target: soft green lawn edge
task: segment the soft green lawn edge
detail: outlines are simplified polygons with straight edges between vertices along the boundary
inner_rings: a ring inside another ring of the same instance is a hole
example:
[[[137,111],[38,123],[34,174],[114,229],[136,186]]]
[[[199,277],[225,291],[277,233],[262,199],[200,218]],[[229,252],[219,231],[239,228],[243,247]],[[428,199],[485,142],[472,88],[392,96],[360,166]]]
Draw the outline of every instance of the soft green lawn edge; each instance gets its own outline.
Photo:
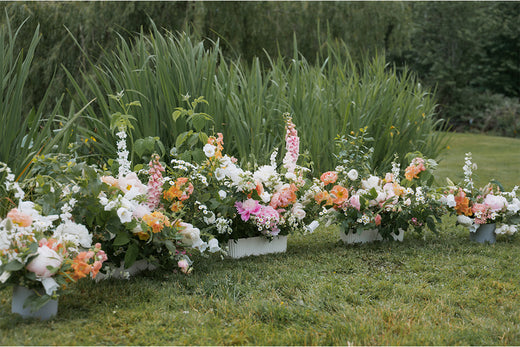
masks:
[[[506,190],[511,190],[516,185],[520,185],[520,139],[464,133],[450,133],[447,140],[448,146],[442,153],[439,158],[439,165],[435,173],[436,177],[436,183],[440,185],[446,185],[445,177],[449,177],[455,183],[462,181],[464,177],[462,168],[464,164],[465,153],[472,152],[473,162],[477,164],[478,169],[474,173],[474,181],[479,186],[483,186],[493,179],[497,180],[503,185]]]
[[[80,283],[70,294],[60,298],[58,317],[46,322],[23,320],[10,312],[11,290],[3,290],[0,306],[0,344],[8,345],[233,345],[381,345],[520,345],[520,262],[520,239],[500,238],[495,245],[484,245],[468,242],[468,230],[453,225],[453,218],[446,218],[439,234],[426,233],[422,236],[407,234],[403,242],[377,242],[372,244],[347,246],[340,243],[336,227],[322,229],[311,235],[290,235],[287,253],[242,259],[196,258],[196,270],[188,276],[164,272],[155,272],[130,279]]]

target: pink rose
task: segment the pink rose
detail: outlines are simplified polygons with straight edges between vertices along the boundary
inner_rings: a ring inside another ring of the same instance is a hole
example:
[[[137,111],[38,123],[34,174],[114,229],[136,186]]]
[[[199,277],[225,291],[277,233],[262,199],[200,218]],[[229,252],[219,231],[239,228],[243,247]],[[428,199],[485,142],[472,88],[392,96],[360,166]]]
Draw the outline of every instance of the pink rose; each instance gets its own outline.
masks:
[[[359,195],[352,195],[349,200],[351,206],[360,211],[360,202]]]
[[[189,265],[187,261],[188,260],[182,259],[178,261],[178,266],[184,274],[189,272]]]
[[[28,270],[36,274],[38,277],[45,278],[51,277],[53,275],[47,266],[54,268],[60,267],[63,261],[63,257],[56,252],[50,248],[44,245],[38,248],[38,253],[37,257],[30,262],[27,266]]]
[[[492,195],[491,194],[486,196],[483,203],[488,206],[491,211],[495,212],[499,211],[503,209],[507,206],[507,201],[505,197]]]

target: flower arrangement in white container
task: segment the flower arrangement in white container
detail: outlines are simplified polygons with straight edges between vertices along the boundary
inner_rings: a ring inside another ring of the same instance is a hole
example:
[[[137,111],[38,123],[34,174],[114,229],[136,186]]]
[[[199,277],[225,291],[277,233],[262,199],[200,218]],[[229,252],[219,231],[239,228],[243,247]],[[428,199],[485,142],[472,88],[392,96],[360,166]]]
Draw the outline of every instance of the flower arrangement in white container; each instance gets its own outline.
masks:
[[[276,243],[280,243],[276,250],[285,251],[287,236],[290,232],[303,228],[306,214],[304,205],[300,201],[305,183],[304,175],[307,169],[296,164],[299,154],[299,138],[291,116],[284,113],[286,128],[286,153],[283,159],[283,167],[279,169],[276,161],[277,149],[272,152],[269,164],[260,166],[253,171],[243,169],[238,166],[236,159],[223,154],[224,142],[222,134],[210,136],[204,147],[205,160],[199,165],[176,159],[172,160],[174,177],[188,177],[195,187],[192,197],[183,203],[189,205],[187,218],[205,235],[216,238],[221,244],[226,244],[233,249],[228,253],[232,256],[239,253],[234,251],[236,244],[242,239],[257,237],[257,240],[251,251],[240,256],[258,254],[260,246],[268,251]]]
[[[359,133],[338,139],[340,150],[338,157],[341,164],[335,170],[323,173],[311,190],[316,203],[322,206],[321,219],[327,223],[336,222],[340,224],[342,240],[346,243],[368,242],[385,239],[392,239],[402,241],[404,232],[410,228],[420,231],[426,225],[431,229],[435,229],[435,225],[444,211],[443,206],[433,198],[434,193],[430,188],[433,177],[431,172],[436,166],[435,161],[423,159],[419,153],[412,153],[407,156],[411,159],[411,165],[405,169],[405,180],[400,179],[400,166],[394,162],[392,172],[386,174],[383,178],[373,175],[370,166],[372,151],[366,144],[373,139],[367,137],[366,129],[360,129]]]

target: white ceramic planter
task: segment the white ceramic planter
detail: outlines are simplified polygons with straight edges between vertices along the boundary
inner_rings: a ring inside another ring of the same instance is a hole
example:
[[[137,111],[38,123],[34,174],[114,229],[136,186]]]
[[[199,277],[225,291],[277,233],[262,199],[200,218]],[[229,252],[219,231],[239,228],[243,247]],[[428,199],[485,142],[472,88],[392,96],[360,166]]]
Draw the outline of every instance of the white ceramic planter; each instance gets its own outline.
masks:
[[[13,293],[11,310],[13,314],[14,313],[20,314],[24,318],[38,318],[42,320],[47,320],[55,316],[56,316],[58,308],[58,300],[51,300],[38,310],[33,312],[30,307],[23,308],[25,301],[30,295],[34,294],[34,290],[25,287],[19,286],[13,286]],[[41,290],[35,290],[41,295],[45,294],[45,291],[42,287]]]
[[[282,253],[286,252],[287,246],[287,236],[275,236],[271,241],[265,237],[259,236],[260,237],[242,238],[235,240],[229,240],[227,245],[228,247],[228,256],[232,258],[236,259],[253,255],[259,255],[277,253]]]
[[[382,236],[379,233],[377,229],[367,229],[359,233],[351,231],[347,234],[343,231],[340,231],[340,237],[342,241],[346,244],[365,243],[370,242],[379,241],[383,240]],[[399,229],[399,234],[391,233],[391,235],[395,241],[399,241],[402,242],[404,238],[404,230]]]

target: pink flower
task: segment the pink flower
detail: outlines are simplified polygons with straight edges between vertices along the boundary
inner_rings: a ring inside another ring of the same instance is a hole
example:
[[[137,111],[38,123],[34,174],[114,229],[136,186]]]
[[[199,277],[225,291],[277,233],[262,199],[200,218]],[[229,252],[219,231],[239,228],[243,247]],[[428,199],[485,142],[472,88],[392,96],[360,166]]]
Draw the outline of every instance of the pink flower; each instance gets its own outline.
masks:
[[[375,225],[377,226],[381,225],[381,219],[382,219],[380,215],[378,213],[375,217]]]
[[[503,209],[507,206],[507,199],[501,196],[497,196],[490,194],[491,195],[487,195],[483,202],[484,204],[488,206],[491,211],[491,212],[495,212],[499,211]]]
[[[242,202],[237,202],[236,201],[235,206],[243,221],[248,221],[251,215],[255,215],[260,211],[261,207],[261,205],[256,200],[252,199],[247,199],[246,201]]]
[[[159,155],[154,155],[149,163],[149,170],[148,172],[150,176],[148,183],[148,207],[152,210],[156,209],[159,205],[160,200],[162,192],[162,187],[164,180],[162,174],[165,170],[161,163],[159,161]]]
[[[189,272],[189,265],[187,261],[188,260],[182,259],[178,261],[178,266],[184,274]]]
[[[388,183],[393,182],[394,180],[394,175],[391,173],[386,173],[385,177],[385,181]]]
[[[260,226],[268,233],[272,235],[278,235],[280,231],[278,227],[278,223],[280,222],[280,216],[279,212],[270,206],[262,206],[260,210],[256,215],[255,220],[256,224]]]
[[[297,198],[296,194],[297,188],[294,184],[288,185],[286,184],[278,191],[274,193],[271,199],[270,205],[275,209],[282,207],[286,207],[295,202],[296,202]]]
[[[351,206],[360,211],[360,200],[359,195],[352,195],[349,200]]]
[[[11,221],[21,227],[27,227],[31,225],[33,221],[31,216],[22,212],[21,213],[18,209],[14,208],[7,214],[7,218],[11,219]]]
[[[142,219],[145,215],[150,214],[152,211],[148,206],[143,204],[139,204],[135,209],[133,212],[133,216],[138,219]]]
[[[27,266],[27,270],[28,270],[36,274],[36,276],[43,278],[47,278],[53,275],[51,271],[47,267],[57,268],[61,265],[63,261],[63,257],[56,252],[50,248],[46,246],[38,247],[38,253],[37,257],[32,260]]]

